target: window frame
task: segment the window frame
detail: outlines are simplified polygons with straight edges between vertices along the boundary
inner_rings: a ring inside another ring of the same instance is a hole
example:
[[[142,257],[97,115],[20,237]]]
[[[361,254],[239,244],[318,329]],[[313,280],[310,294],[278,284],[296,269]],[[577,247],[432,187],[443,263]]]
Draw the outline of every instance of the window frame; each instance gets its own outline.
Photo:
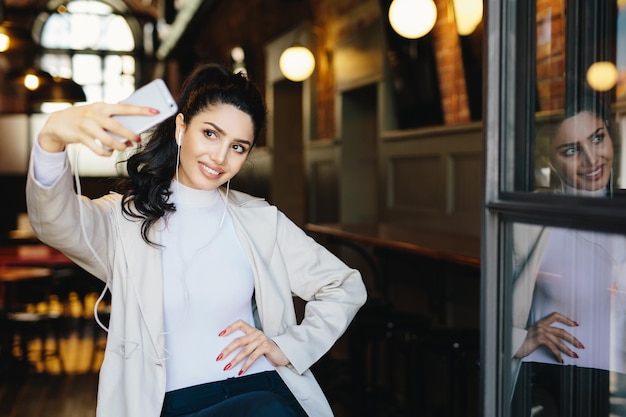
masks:
[[[484,416],[508,416],[512,383],[510,333],[512,289],[510,280],[512,239],[510,227],[514,221],[626,234],[626,200],[620,198],[595,199],[583,197],[572,197],[543,193],[530,193],[534,186],[530,182],[534,151],[535,92],[534,58],[529,59],[529,47],[536,43],[536,21],[535,2],[524,0],[486,1],[485,14],[486,32],[484,145],[484,201],[482,223],[481,256],[481,409]],[[578,10],[583,0],[568,0],[566,7]],[[566,71],[574,64],[566,61]]]

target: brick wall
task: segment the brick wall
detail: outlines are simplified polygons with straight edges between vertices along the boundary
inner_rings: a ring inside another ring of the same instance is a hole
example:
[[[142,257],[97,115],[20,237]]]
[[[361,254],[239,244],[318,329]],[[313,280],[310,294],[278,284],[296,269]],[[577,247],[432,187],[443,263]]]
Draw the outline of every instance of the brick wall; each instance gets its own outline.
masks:
[[[563,109],[565,102],[565,18],[562,0],[537,0],[537,91],[540,111],[546,111]]]

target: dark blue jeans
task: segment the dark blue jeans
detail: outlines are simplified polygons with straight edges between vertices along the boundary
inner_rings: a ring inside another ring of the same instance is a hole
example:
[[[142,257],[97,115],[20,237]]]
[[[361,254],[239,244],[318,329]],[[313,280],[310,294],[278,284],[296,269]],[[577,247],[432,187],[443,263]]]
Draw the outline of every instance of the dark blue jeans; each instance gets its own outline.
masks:
[[[522,362],[511,406],[511,417],[526,417],[531,416],[531,408],[541,406],[541,412],[535,414],[540,417],[610,417],[610,395],[609,372],[604,370],[562,365]]]
[[[306,417],[307,415],[275,370],[256,374],[188,387],[166,393],[161,417],[216,417],[220,416],[239,417]]]

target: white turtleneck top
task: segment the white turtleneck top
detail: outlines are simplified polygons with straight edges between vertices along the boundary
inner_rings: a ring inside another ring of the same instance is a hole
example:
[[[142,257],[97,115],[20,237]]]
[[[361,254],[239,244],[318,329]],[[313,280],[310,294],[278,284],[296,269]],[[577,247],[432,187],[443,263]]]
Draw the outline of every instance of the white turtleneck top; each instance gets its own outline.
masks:
[[[238,351],[220,361],[215,361],[219,354],[232,340],[244,334],[242,332],[220,337],[218,333],[240,318],[254,327],[251,301],[254,290],[253,272],[238,239],[231,219],[226,210],[225,203],[217,190],[206,191],[191,189],[173,180],[170,201],[175,204],[177,210],[168,216],[161,233],[163,248],[162,252],[164,288],[165,340],[167,354],[167,391],[237,376],[243,362],[227,371],[222,370]],[[274,369],[263,355],[244,375]]]

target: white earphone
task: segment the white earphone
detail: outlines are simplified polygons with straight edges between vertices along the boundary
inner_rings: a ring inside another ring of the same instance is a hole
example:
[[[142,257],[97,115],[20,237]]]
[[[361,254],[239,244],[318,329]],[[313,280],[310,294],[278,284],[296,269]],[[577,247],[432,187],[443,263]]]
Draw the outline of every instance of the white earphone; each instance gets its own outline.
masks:
[[[183,132],[182,130],[180,131],[179,132],[178,139],[177,144],[178,142],[178,146],[181,146],[182,142]]]

